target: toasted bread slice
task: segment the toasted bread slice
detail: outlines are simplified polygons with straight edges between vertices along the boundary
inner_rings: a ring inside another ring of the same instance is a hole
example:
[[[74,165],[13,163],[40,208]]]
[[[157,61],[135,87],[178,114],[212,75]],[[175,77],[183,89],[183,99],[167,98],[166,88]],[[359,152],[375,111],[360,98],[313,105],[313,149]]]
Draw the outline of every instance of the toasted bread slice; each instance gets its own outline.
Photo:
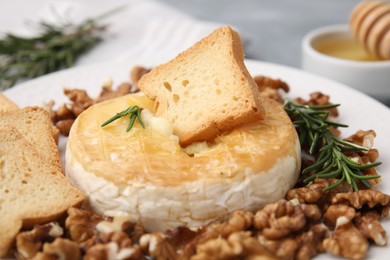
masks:
[[[142,77],[138,83],[139,87],[145,95],[155,100],[156,115],[167,118],[173,123],[174,133],[179,136],[180,144],[184,146],[196,141],[208,141],[225,131],[228,131],[240,125],[258,120],[262,117],[262,111],[261,100],[257,86],[244,65],[244,53],[240,37],[237,32],[227,26],[218,29],[189,49],[180,54],[174,59],[153,69]]]
[[[69,207],[80,205],[84,198],[83,193],[74,188],[66,181],[65,177],[49,164],[21,134],[17,131],[15,127],[7,125],[0,128],[0,234],[0,257],[5,255],[13,244],[16,235],[23,226],[28,227],[55,219],[65,212]]]
[[[10,111],[18,110],[19,108],[16,104],[6,97],[4,94],[0,93],[0,114]]]
[[[12,125],[30,142],[49,164],[53,165],[59,171],[63,172],[58,149],[53,138],[52,129],[52,124],[48,112],[41,108],[37,107],[27,107],[25,108],[5,113],[0,116],[0,126],[8,125]]]

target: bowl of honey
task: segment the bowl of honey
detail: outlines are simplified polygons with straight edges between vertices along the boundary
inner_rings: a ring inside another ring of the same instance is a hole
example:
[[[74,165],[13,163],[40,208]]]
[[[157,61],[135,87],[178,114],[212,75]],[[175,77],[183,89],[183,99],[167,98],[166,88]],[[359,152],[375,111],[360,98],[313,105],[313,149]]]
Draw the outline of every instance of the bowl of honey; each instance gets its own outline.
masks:
[[[305,35],[302,41],[302,68],[307,71],[338,81],[367,94],[381,101],[386,102],[390,101],[390,60],[383,60],[367,51],[355,38],[352,34],[347,24],[343,25],[333,25],[320,28],[314,30]]]

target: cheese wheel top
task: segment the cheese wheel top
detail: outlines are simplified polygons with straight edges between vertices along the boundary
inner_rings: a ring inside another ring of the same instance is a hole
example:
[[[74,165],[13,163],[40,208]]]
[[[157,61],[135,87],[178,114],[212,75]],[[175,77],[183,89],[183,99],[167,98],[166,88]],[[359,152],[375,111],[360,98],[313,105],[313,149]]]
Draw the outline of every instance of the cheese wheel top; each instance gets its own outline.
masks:
[[[218,136],[213,142],[198,144],[202,149],[197,149],[195,154],[188,154],[171,136],[149,128],[143,129],[137,120],[130,132],[125,132],[130,118],[124,117],[104,127],[100,125],[117,113],[133,105],[137,105],[153,112],[153,101],[145,96],[137,94],[131,94],[125,96],[94,105],[80,115],[77,119],[72,128],[69,136],[67,149],[87,172],[93,172],[97,177],[101,177],[119,187],[124,187],[130,183],[134,186],[137,182],[142,185],[146,183],[158,186],[176,186],[186,182],[190,182],[202,179],[208,179],[233,178],[249,169],[252,172],[259,174],[268,170],[276,164],[279,158],[292,157],[297,161],[297,170],[299,167],[300,155],[296,148],[297,135],[293,125],[281,105],[270,99],[264,99],[265,114],[263,119],[257,122],[245,125],[227,133]]]

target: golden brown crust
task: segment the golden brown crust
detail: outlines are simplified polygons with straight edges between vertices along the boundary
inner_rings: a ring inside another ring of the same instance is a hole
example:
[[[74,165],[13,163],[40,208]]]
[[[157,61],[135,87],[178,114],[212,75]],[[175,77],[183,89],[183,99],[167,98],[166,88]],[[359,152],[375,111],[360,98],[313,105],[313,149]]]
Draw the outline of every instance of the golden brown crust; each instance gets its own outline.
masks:
[[[153,69],[142,77],[138,84],[139,88],[149,97],[154,100],[157,108],[156,115],[164,117],[174,123],[174,133],[179,136],[181,145],[186,146],[197,141],[210,141],[218,135],[242,125],[261,119],[263,110],[261,102],[262,100],[256,84],[244,64],[244,52],[239,34],[229,27],[225,26],[218,29],[192,47],[180,54],[174,59]],[[183,113],[185,108],[194,112]],[[175,96],[180,98],[179,102],[175,100]],[[163,85],[170,91],[167,92]],[[229,106],[223,105],[229,102]]]
[[[231,132],[218,136],[214,143],[209,144],[212,150],[203,152],[202,156],[192,157],[188,156],[174,140],[162,140],[167,148],[156,146],[156,140],[151,138],[151,133],[140,129],[137,123],[129,135],[123,136],[119,133],[125,133],[126,118],[117,125],[113,125],[107,128],[99,127],[111,114],[124,109],[130,105],[140,105],[147,109],[151,109],[151,101],[145,96],[128,95],[115,100],[108,101],[94,105],[83,114],[79,116],[72,128],[68,141],[68,147],[67,151],[71,152],[75,160],[83,164],[85,170],[116,184],[138,180],[162,186],[176,186],[188,182],[204,179],[233,179],[238,173],[243,172],[249,167],[252,171],[258,173],[267,171],[273,167],[279,158],[290,156],[296,159],[295,148],[297,136],[294,126],[280,104],[270,99],[264,99],[265,119],[255,123],[238,128]],[[107,154],[111,149],[127,160],[116,166],[120,169],[115,175],[110,174],[113,162],[102,154],[97,153],[101,142],[105,144]],[[97,136],[89,136],[87,142],[84,137],[86,128],[93,132]],[[237,165],[230,168],[229,173],[220,173],[227,167],[223,165]],[[99,161],[99,167],[94,164],[83,163],[83,161]],[[144,174],[145,168],[144,160],[148,162],[146,172],[153,172],[153,174]],[[108,115],[99,118],[99,122],[95,117],[103,113]],[[173,176],[166,172],[178,172],[182,173]],[[112,143],[118,144],[115,148],[109,148]],[[136,139],[131,133],[137,134]],[[150,103],[143,103],[145,99]],[[118,108],[116,104],[122,104]],[[220,162],[216,166],[214,162]]]
[[[18,129],[18,130],[36,149],[44,158],[49,163],[59,171],[63,172],[58,149],[55,141],[53,137],[53,128],[50,118],[49,113],[42,108],[38,107],[25,107],[25,108],[5,113],[0,117],[0,126],[11,125]]]
[[[0,210],[0,248],[0,256],[4,256],[11,246],[15,239],[16,235],[22,226],[26,227],[56,219],[65,212],[68,207],[73,206],[80,205],[84,198],[82,193],[68,184],[62,173],[45,160],[41,154],[10,124],[0,128],[0,160],[4,162],[3,167],[0,168],[0,186],[6,188],[0,190],[0,196],[2,199],[2,204]]]
[[[19,108],[14,102],[7,98],[4,94],[0,93],[0,114],[11,111],[18,110]]]

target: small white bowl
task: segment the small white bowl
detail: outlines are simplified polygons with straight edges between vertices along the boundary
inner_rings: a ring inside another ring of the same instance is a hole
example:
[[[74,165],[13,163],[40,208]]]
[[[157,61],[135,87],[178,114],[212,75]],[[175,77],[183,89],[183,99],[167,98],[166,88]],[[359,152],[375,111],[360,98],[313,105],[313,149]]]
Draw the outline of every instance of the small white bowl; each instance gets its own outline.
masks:
[[[347,39],[353,39],[347,25],[333,25],[331,26],[323,27],[310,32],[303,38],[302,45],[302,68],[307,71],[312,72],[327,77],[345,84],[369,95],[383,102],[389,102],[390,98],[390,61],[356,61],[333,57],[319,52],[315,47],[318,42],[327,39],[338,39],[342,38]]]

